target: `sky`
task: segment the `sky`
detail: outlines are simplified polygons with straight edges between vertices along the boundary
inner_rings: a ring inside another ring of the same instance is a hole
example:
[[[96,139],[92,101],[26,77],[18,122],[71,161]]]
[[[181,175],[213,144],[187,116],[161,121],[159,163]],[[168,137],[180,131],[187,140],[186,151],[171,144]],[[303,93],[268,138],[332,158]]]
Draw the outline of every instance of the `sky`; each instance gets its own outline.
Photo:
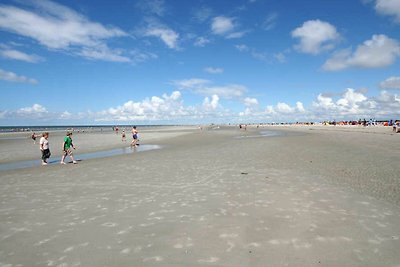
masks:
[[[0,126],[12,125],[189,124],[218,123],[253,123],[368,119],[373,118],[387,120],[400,118],[400,0],[217,0],[190,1],[182,0],[100,0],[94,1],[70,0],[66,1],[32,0],[0,0]]]

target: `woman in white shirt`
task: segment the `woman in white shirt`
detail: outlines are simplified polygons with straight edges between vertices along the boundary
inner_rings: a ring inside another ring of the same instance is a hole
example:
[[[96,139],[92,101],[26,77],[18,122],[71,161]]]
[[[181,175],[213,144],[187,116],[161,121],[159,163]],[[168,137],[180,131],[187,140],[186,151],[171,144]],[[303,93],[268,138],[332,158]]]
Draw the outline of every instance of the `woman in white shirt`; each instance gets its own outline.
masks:
[[[49,143],[48,138],[49,134],[48,132],[44,132],[40,140],[40,149],[42,153],[42,165],[47,165],[47,159],[50,158],[51,155],[49,147]]]

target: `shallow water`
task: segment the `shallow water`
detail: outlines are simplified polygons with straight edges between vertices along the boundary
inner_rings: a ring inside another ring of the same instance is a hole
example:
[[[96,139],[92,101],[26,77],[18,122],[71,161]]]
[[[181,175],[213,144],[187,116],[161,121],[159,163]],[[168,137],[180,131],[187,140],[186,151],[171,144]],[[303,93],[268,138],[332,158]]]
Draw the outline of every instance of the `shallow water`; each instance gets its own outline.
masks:
[[[150,150],[161,149],[161,146],[155,145],[141,145],[135,148],[127,147],[121,148],[103,151],[94,152],[90,153],[78,154],[74,155],[75,159],[79,161],[97,158],[102,158],[114,156],[118,155],[129,154],[139,152],[149,151]],[[23,161],[8,163],[0,164],[0,171],[12,170],[17,169],[28,168],[41,165],[41,159],[37,160],[31,160]],[[51,165],[59,164],[61,157],[50,157],[48,164]],[[66,161],[68,164],[69,157],[67,157]]]
[[[234,137],[239,139],[244,138],[255,138],[268,137],[283,136],[287,135],[284,132],[278,131],[263,130],[263,131],[258,132],[258,134],[248,135],[242,135]]]

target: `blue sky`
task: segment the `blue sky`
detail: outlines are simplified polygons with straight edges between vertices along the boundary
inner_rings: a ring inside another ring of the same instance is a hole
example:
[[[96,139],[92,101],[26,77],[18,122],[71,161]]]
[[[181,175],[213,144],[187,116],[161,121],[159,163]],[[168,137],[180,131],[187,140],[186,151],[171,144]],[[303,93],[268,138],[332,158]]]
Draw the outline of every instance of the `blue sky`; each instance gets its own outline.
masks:
[[[168,1],[158,0],[88,1],[4,1],[0,2],[0,87],[2,98],[0,106],[0,125],[128,124],[273,122],[290,121],[316,121],[366,118],[393,119],[400,118],[400,0],[348,0],[330,1],[310,0],[306,1],[270,0]]]

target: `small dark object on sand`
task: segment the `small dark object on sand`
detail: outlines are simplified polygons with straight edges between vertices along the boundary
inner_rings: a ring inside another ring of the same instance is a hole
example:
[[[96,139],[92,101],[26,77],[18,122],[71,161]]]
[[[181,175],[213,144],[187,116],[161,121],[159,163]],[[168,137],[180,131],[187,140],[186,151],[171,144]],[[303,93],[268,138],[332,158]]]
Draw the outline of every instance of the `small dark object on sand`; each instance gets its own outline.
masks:
[[[241,172],[242,175],[247,175],[249,173],[245,172]]]

